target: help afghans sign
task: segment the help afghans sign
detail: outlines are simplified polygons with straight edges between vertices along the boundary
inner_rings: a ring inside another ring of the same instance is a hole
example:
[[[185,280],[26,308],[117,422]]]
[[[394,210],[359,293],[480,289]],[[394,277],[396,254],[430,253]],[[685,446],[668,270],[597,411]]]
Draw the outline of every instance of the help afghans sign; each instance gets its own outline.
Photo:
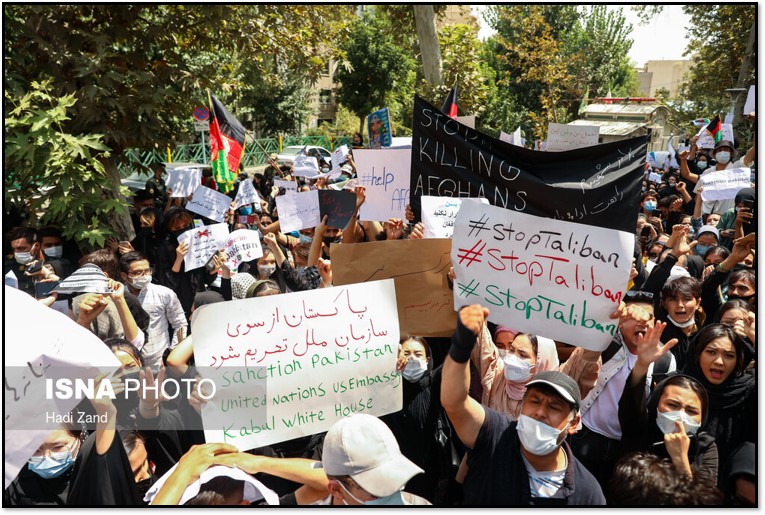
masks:
[[[192,321],[195,360],[200,374],[218,386],[214,398],[204,406],[202,413],[206,441],[228,443],[246,450],[325,431],[338,420],[358,412],[379,416],[400,410],[402,406],[402,378],[396,367],[398,353],[399,331],[394,280],[379,281],[241,300],[204,306],[195,311]]]
[[[646,136],[564,152],[538,152],[510,144],[463,126],[417,96],[414,110],[410,190],[410,203],[416,219],[420,220],[420,196],[425,195],[448,197],[484,197],[493,205],[532,215],[571,221],[633,233],[640,200],[640,191],[648,140]]]
[[[618,321],[608,317],[618,308],[628,281],[634,244],[634,234],[568,222],[541,218],[475,202],[463,202],[455,223],[451,256],[457,279],[454,285],[455,309],[469,304],[480,304],[490,309],[489,320],[525,332],[543,336],[591,350],[601,351],[608,346],[618,328]]]

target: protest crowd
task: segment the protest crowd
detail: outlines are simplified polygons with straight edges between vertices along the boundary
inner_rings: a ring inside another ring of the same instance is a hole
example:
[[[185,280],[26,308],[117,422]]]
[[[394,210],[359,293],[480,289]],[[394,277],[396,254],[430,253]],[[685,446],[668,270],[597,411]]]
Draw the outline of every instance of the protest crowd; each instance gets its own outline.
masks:
[[[108,381],[117,397],[78,398],[65,409],[92,415],[95,425],[66,421],[38,437],[26,454],[6,437],[6,455],[16,453],[18,471],[4,490],[3,505],[334,505],[525,506],[529,505],[688,506],[756,505],[755,451],[757,416],[755,325],[756,295],[754,148],[739,149],[708,122],[712,144],[701,148],[699,135],[688,139],[666,163],[647,163],[647,138],[557,152],[530,149],[493,139],[494,163],[473,154],[475,132],[418,99],[412,149],[386,149],[383,116],[370,116],[371,148],[360,133],[326,160],[304,154],[284,163],[269,155],[267,169],[247,174],[219,143],[226,167],[215,163],[185,182],[158,163],[145,187],[132,196],[133,240],[109,239],[105,247],[82,256],[57,227],[15,227],[6,231],[5,281],[57,320],[100,340],[114,366],[92,366],[96,389]],[[203,379],[226,369],[268,375],[268,390],[217,402]],[[211,410],[233,407],[244,413],[268,406],[265,422],[238,422],[234,434],[211,421]],[[157,384],[187,379],[189,394],[169,398]],[[714,178],[745,168],[746,187],[731,188]],[[237,140],[236,120],[225,120],[217,137]],[[576,291],[553,301],[549,289],[571,283]],[[403,188],[392,171],[398,155],[403,155]],[[568,173],[560,178],[535,172],[535,165]],[[77,362],[76,340],[60,357]],[[126,394],[129,377],[142,384],[133,396]],[[6,285],[6,322],[12,327],[9,290]],[[295,425],[281,422],[290,408]],[[426,270],[431,282],[414,283]],[[563,197],[584,196],[577,206]],[[612,197],[599,209],[593,199]],[[594,163],[618,163],[605,171]],[[580,314],[577,297],[588,297]],[[212,107],[214,117],[231,116]]]

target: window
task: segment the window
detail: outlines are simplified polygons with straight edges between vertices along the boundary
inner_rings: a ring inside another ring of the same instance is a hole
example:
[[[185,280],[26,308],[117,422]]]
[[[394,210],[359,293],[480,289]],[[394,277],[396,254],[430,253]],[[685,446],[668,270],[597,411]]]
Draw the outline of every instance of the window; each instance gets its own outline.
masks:
[[[332,100],[332,90],[330,89],[321,89],[319,95],[319,103],[322,104],[331,104]]]

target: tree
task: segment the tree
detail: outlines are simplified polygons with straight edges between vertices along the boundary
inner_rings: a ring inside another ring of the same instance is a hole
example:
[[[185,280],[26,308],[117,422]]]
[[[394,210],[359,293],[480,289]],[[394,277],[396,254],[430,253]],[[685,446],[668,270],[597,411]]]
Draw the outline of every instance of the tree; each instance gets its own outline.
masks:
[[[359,131],[363,130],[364,120],[367,115],[378,108],[385,107],[386,95],[397,88],[402,78],[406,78],[409,72],[414,66],[413,60],[406,51],[395,44],[379,18],[369,13],[365,13],[354,21],[350,37],[341,47],[345,54],[346,66],[338,66],[335,75],[335,80],[340,83],[336,93],[339,101],[359,117]]]
[[[76,100],[69,119],[62,123],[62,131],[71,134],[101,134],[112,153],[102,161],[112,186],[103,191],[107,197],[122,201],[117,163],[126,148],[150,149],[163,146],[187,135],[191,110],[196,103],[206,103],[205,88],[223,89],[220,84],[235,73],[230,56],[251,60],[256,68],[267,74],[269,65],[276,60],[286,62],[289,70],[298,70],[309,79],[316,79],[330,57],[341,57],[335,42],[343,37],[350,6],[273,4],[233,5],[151,5],[147,4],[61,5],[5,5],[4,44],[5,83],[10,95],[6,97],[6,110],[30,91],[32,82],[51,78],[49,93],[53,99],[72,94]],[[127,211],[119,211],[106,219],[96,221],[122,237],[131,238],[133,231]]]
[[[434,10],[432,5],[422,4],[414,4],[412,8],[414,12],[415,20],[423,66],[425,79],[427,83],[430,87],[435,87],[443,85],[442,71],[442,61],[438,35],[436,28],[436,22]]]

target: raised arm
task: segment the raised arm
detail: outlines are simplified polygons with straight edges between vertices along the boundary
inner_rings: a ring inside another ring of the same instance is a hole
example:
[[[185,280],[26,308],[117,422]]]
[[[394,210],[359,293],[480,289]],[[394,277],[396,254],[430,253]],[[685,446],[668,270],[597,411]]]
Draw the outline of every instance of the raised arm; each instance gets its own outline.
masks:
[[[480,430],[485,418],[485,412],[483,406],[469,396],[470,373],[468,363],[478,335],[482,328],[489,313],[488,309],[476,304],[461,309],[458,316],[457,327],[452,337],[452,345],[442,368],[441,402],[461,441],[469,448],[473,448]]]
[[[688,180],[694,183],[697,183],[699,179],[699,175],[691,172],[688,166],[687,160],[689,155],[688,151],[678,152],[677,156],[679,161],[680,173],[683,178]]]

